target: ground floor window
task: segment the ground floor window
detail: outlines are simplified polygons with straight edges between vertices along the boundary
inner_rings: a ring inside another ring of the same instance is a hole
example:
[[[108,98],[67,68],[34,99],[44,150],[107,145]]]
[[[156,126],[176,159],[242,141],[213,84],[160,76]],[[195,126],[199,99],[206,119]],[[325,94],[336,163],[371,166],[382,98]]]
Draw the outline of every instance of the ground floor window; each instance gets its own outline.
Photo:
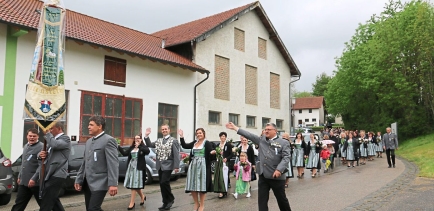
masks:
[[[169,125],[170,129],[170,135],[173,137],[177,137],[178,123],[178,105],[174,105],[159,103],[158,110],[158,124],[159,128],[158,129],[158,138],[162,138],[163,136],[161,133],[160,126],[164,124],[165,124]]]

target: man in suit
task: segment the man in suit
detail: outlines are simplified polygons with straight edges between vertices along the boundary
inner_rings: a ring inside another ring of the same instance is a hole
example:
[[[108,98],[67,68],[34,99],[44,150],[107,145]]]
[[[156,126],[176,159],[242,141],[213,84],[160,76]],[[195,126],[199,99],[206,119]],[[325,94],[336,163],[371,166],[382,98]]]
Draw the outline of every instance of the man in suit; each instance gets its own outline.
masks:
[[[63,124],[60,122],[56,122],[52,128],[50,128],[49,133],[47,130],[44,138],[47,142],[47,151],[42,151],[38,154],[41,159],[45,159],[45,171],[44,186],[40,188],[42,188],[42,197],[41,201],[40,210],[43,211],[59,210],[63,211],[64,209],[59,199],[58,193],[68,175],[68,160],[70,152],[71,147],[70,138],[64,134],[63,129]]]
[[[257,136],[245,130],[240,129],[231,122],[226,124],[227,128],[238,132],[237,134],[241,135],[252,141],[254,143],[259,145],[259,160],[261,168],[258,168],[259,179],[258,184],[258,201],[259,211],[268,211],[269,192],[271,187],[273,191],[281,211],[291,211],[290,205],[285,192],[285,183],[286,175],[284,174],[287,170],[288,163],[290,162],[290,147],[289,142],[277,136],[277,126],[273,123],[268,123],[265,128],[265,135]]]
[[[163,204],[158,210],[170,210],[170,209],[174,202],[175,197],[172,193],[170,183],[170,179],[172,171],[176,173],[179,171],[180,157],[179,153],[180,149],[179,142],[174,138],[170,136],[170,127],[166,124],[161,125],[161,132],[163,137],[152,143],[149,138],[149,134],[151,133],[151,129],[147,127],[144,139],[147,146],[150,147],[155,148],[157,157],[156,162],[156,169],[158,170],[160,186]]]
[[[86,143],[83,162],[77,174],[77,177],[74,186],[77,191],[84,189],[85,197],[85,205],[87,211],[101,211],[101,206],[108,191],[111,196],[115,196],[117,194],[117,190],[119,170],[119,166],[117,144],[116,140],[112,137],[104,132],[105,126],[105,119],[100,116],[92,116],[89,120],[88,130],[90,135],[94,137],[87,140]]]
[[[398,150],[398,140],[397,135],[391,132],[391,128],[389,127],[387,128],[386,129],[387,133],[383,135],[382,143],[384,151],[385,149],[386,151],[387,160],[388,164],[388,168],[392,168],[392,164],[394,169],[395,167],[395,149]]]
[[[23,151],[21,168],[19,173],[17,182],[18,190],[16,198],[15,203],[11,210],[14,211],[24,211],[26,207],[32,196],[36,199],[36,201],[40,206],[39,191],[39,184],[35,182],[32,178],[36,178],[39,172],[35,171],[39,168],[39,162],[37,158],[38,153],[42,150],[43,144],[38,141],[39,136],[38,133],[38,129],[32,128],[27,131],[27,139],[28,143],[24,145]]]

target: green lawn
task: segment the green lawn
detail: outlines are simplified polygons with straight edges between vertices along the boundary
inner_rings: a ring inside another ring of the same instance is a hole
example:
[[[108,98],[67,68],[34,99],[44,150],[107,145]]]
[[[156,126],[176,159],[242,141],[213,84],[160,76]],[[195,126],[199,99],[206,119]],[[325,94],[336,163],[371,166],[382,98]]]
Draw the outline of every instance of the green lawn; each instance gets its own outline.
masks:
[[[396,154],[409,160],[413,162],[418,166],[420,171],[419,176],[423,177],[434,178],[434,133],[429,135],[423,136],[416,138],[408,140],[399,145],[399,150],[396,151]]]

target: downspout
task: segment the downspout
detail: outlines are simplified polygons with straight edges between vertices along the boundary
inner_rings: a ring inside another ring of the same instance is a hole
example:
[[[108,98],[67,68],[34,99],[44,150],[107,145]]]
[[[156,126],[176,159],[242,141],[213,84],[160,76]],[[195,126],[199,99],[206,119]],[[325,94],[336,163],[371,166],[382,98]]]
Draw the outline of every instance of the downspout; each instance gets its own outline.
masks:
[[[194,129],[193,134],[194,134],[195,134],[196,131],[196,109],[197,105],[196,107],[197,102],[196,104],[197,96],[197,87],[209,78],[209,74],[211,73],[207,72],[205,73],[207,74],[206,78],[201,81],[197,84],[195,85],[194,90],[194,120],[193,131]],[[193,136],[193,142],[194,140],[195,135],[194,135]]]
[[[291,91],[291,84],[299,80],[300,80],[301,76],[301,73],[299,73],[298,77],[299,78],[293,81],[290,81],[289,86],[289,104],[290,108],[289,117],[289,132],[291,135],[291,124],[293,123],[292,120],[293,122],[292,117],[292,106]]]

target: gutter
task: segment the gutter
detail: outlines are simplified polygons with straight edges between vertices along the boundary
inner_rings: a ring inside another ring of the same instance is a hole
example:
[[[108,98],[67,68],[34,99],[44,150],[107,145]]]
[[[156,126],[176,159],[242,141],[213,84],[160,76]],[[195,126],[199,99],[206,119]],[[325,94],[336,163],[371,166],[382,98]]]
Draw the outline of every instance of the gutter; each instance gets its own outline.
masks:
[[[291,84],[295,82],[300,80],[301,76],[301,74],[299,70],[298,73],[299,71],[298,79],[294,80],[295,81],[290,81],[289,86],[289,103],[290,107],[289,118],[289,134],[291,134],[291,124],[293,123],[292,116],[292,106],[291,91]]]
[[[196,111],[197,107],[196,103],[197,97],[197,87],[208,79],[209,77],[210,72],[207,71],[206,73],[207,75],[205,79],[204,79],[194,86],[194,116],[193,131],[194,129],[193,134],[195,134],[196,130]],[[193,135],[193,141],[196,140],[194,139],[195,135]]]

